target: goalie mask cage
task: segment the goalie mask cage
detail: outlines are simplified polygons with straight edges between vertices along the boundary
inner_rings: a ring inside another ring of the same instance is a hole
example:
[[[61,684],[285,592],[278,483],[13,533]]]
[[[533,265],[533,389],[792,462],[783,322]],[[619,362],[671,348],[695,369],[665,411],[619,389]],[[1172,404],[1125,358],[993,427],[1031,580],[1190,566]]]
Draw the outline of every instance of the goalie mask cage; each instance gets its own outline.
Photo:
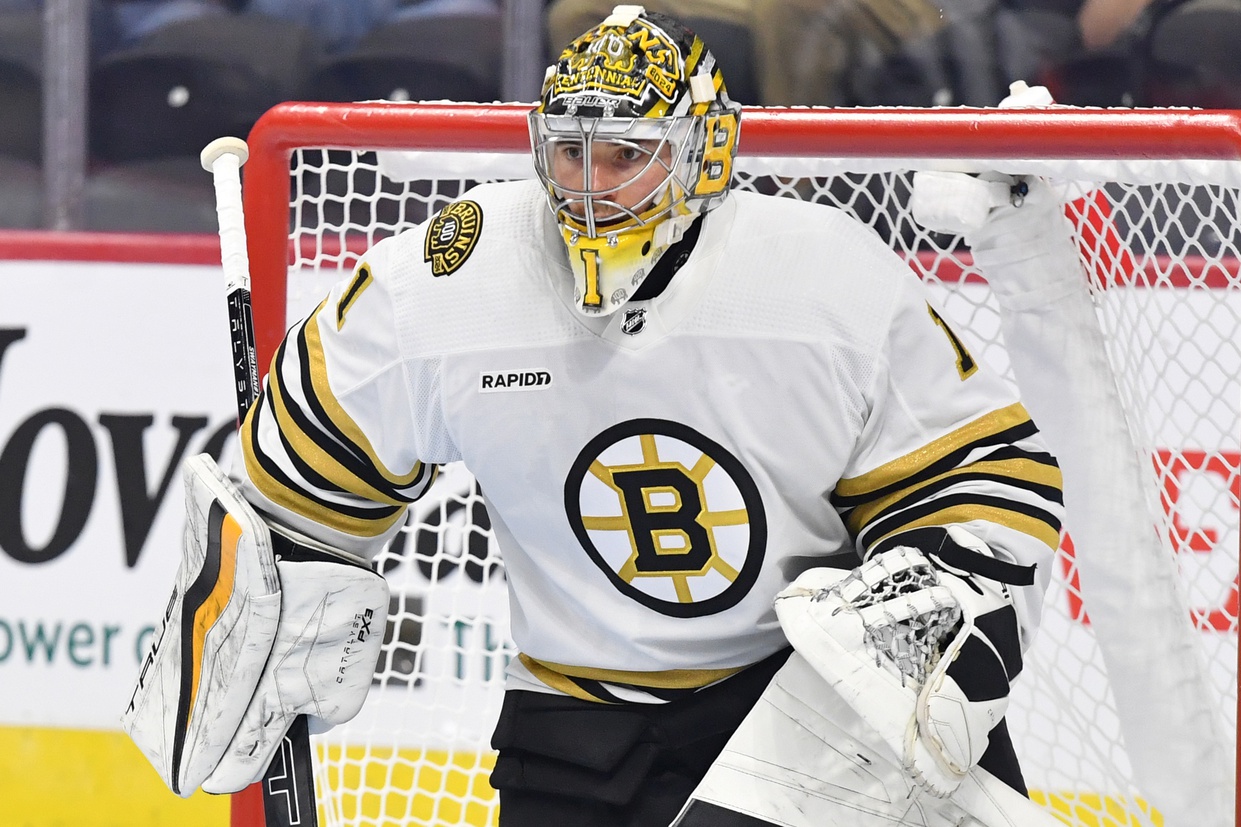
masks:
[[[1033,797],[1068,825],[1201,827],[1235,824],[1241,360],[1241,113],[1176,110],[1087,110],[1059,107],[1043,111],[747,109],[743,117],[736,186],[839,205],[873,227],[926,279],[976,357],[1012,378],[999,307],[960,240],[915,225],[907,209],[912,169],[998,170],[1042,175],[1060,183],[1095,313],[1084,330],[1048,330],[1078,358],[1048,399],[1027,399],[1031,411],[1069,412],[1071,427],[1047,436],[1065,469],[1068,516],[1039,633],[1015,686],[1008,720]],[[478,489],[463,468],[449,466],[378,563],[392,585],[392,612],[370,697],[356,720],[314,739],[322,823],[330,825],[483,825],[497,823],[498,802],[486,779],[492,759],[488,745],[510,657],[504,573]],[[289,321],[308,313],[333,281],[346,276],[368,244],[422,222],[475,182],[531,175],[524,104],[287,104],[268,112],[251,132],[244,190],[260,365],[265,369]],[[262,824],[254,786],[234,800],[234,824]]]

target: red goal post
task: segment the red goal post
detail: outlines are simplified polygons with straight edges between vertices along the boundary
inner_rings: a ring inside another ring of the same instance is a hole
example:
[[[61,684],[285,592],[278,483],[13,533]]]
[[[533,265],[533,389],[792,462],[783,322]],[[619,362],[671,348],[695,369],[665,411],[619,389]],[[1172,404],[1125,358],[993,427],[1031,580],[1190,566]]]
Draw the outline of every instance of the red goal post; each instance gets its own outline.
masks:
[[[1129,386],[1119,380],[1128,418],[1143,419],[1144,374],[1166,372],[1132,351],[1144,343],[1114,344],[1124,334],[1172,349],[1171,337],[1191,343],[1207,328],[1210,352],[1166,371],[1176,397],[1196,370],[1209,378],[1235,372],[1240,282],[1237,242],[1241,196],[1241,112],[1178,110],[1106,110],[1057,107],[1045,110],[907,109],[745,109],[742,120],[740,157],[805,162],[804,179],[786,171],[753,173],[746,182],[792,197],[810,197],[852,207],[860,200],[873,221],[906,221],[899,193],[905,192],[904,168],[1029,169],[1041,175],[1102,168],[1121,172],[1069,206],[1113,362],[1129,363],[1137,376]],[[265,114],[248,137],[250,160],[244,168],[244,197],[259,368],[264,372],[287,326],[288,276],[292,268],[341,268],[342,258],[314,265],[302,249],[324,247],[291,211],[291,166],[303,153],[324,150],[407,150],[521,154],[528,149],[527,104],[358,104],[286,103]],[[1152,519],[1182,566],[1204,548],[1232,566],[1211,575],[1233,589],[1217,602],[1209,585],[1167,585],[1215,608],[1192,608],[1194,641],[1226,637],[1221,650],[1212,639],[1202,655],[1211,671],[1236,644],[1237,470],[1241,429],[1225,416],[1226,445],[1162,446],[1159,427],[1136,426],[1135,445],[1158,466],[1150,481],[1164,513]],[[1123,791],[1064,791],[1058,779],[1041,801],[1068,824],[1163,824],[1158,797],[1135,784]],[[1122,665],[1105,651],[1100,662],[1050,667],[1030,702],[1037,712],[1029,727],[1036,741],[1048,712],[1037,707],[1076,703],[1086,683],[1107,682],[1103,694],[1128,693]],[[950,286],[976,275],[959,241],[919,232],[912,244],[892,230],[893,243],[925,277]],[[1117,743],[1096,743],[1092,732],[1077,736],[1073,747],[1124,767],[1099,770],[1098,779],[1159,775],[1140,766],[1143,759],[1118,754],[1142,739],[1141,726],[1106,708],[1099,716]],[[1077,575],[1088,570],[1067,542],[1060,555],[1056,594],[1075,636],[1090,625],[1091,586]],[[1226,727],[1227,771],[1236,790],[1237,669],[1235,652],[1224,682],[1206,693]],[[1192,499],[1187,478],[1201,488],[1207,473],[1216,473],[1226,493],[1194,512],[1218,512],[1198,526],[1175,507]],[[1134,286],[1185,297],[1192,310],[1141,299],[1136,311],[1119,294]],[[234,801],[234,825],[263,823],[256,795],[251,790]],[[996,327],[984,298],[951,294],[949,304],[976,307],[978,327]],[[1030,747],[1039,762],[1066,763],[1063,744],[1049,740]],[[375,239],[365,227],[329,228],[352,251],[358,238]],[[1140,172],[1129,182],[1129,168],[1166,164],[1177,169],[1166,180]],[[838,162],[852,194],[841,195],[832,173],[823,171],[822,158]],[[1147,313],[1180,320],[1152,337]],[[1114,229],[1112,216],[1122,214],[1132,238]],[[454,824],[435,814],[410,824]],[[1193,393],[1237,395],[1232,385]],[[1227,819],[1241,827],[1241,807],[1234,803]],[[1240,399],[1224,398],[1235,415]],[[481,823],[495,817],[491,801]],[[1176,199],[1208,209],[1175,206]]]

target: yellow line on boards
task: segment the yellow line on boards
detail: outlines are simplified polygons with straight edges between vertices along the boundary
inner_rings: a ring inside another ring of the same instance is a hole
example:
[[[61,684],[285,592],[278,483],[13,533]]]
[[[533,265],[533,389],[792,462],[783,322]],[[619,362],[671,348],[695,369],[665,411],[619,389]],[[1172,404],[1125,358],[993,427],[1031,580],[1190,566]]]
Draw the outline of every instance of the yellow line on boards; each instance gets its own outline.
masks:
[[[14,827],[229,827],[229,797],[197,793],[184,800],[169,791],[126,734],[115,731],[92,731],[0,726],[0,826]],[[330,784],[340,788],[328,800],[346,816],[376,818],[383,824],[495,826],[498,807],[495,792],[486,781],[495,756],[412,749],[373,749],[368,757],[362,748],[319,745],[319,760],[327,759]],[[1047,808],[1063,823],[1088,827],[1134,827],[1151,824],[1162,827],[1163,816],[1141,800],[1131,801],[1085,792],[1031,790],[1031,799]]]
[[[229,824],[229,797],[197,793],[185,800],[172,793],[124,732],[82,731],[44,728],[0,727],[0,822],[6,827],[225,827]]]

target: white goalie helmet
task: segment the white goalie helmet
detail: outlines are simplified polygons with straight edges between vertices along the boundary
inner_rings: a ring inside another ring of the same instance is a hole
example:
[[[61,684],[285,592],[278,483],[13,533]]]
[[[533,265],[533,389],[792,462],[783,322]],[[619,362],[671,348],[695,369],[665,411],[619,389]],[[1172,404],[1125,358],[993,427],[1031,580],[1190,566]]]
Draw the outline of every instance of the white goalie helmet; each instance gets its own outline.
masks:
[[[566,244],[575,282],[575,306],[588,317],[613,313],[632,296],[663,253],[678,240],[697,217],[721,203],[729,191],[739,132],[740,106],[729,99],[719,67],[700,37],[670,17],[645,11],[642,6],[617,6],[606,20],[571,43],[547,72],[539,105],[529,116],[534,165]]]

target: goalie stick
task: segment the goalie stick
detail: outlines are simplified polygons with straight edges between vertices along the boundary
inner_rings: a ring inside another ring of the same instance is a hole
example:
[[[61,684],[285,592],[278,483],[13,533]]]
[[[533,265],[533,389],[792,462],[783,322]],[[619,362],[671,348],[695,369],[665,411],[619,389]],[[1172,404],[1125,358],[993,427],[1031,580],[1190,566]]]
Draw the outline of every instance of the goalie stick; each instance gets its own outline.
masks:
[[[258,396],[259,384],[251,305],[249,267],[241,192],[240,168],[248,158],[248,149],[244,140],[234,137],[221,137],[208,144],[200,154],[202,167],[213,175],[223,271],[225,280],[237,408],[237,422],[240,427],[249,408]],[[295,719],[261,781],[265,827],[319,827],[306,716]]]

